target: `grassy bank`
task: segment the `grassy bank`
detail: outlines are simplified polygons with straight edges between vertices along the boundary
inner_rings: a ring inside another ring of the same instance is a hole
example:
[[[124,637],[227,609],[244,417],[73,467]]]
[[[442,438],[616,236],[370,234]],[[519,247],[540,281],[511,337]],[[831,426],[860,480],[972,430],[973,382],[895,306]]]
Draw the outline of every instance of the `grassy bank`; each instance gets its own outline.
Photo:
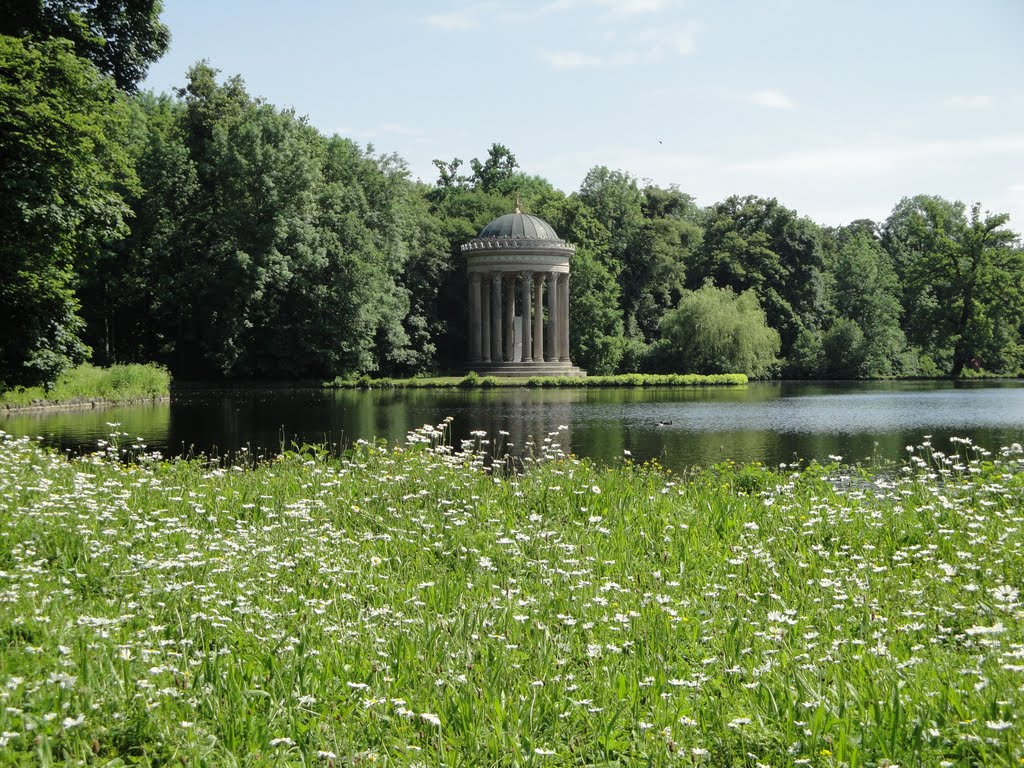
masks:
[[[569,377],[510,377],[482,376],[472,371],[464,376],[430,377],[404,379],[361,377],[354,379],[337,379],[324,385],[330,388],[479,388],[513,387],[544,388],[648,387],[686,387],[746,385],[749,379],[743,374],[700,375],[696,374],[626,374],[607,376]]]
[[[926,445],[911,450],[907,466],[884,477],[853,477],[836,467],[720,466],[680,479],[651,466],[602,469],[560,455],[557,432],[524,474],[494,478],[479,456],[437,446],[438,430],[424,429],[401,450],[361,443],[341,462],[308,452],[251,467],[209,467],[194,461],[118,463],[116,441],[103,454],[72,461],[0,435],[0,751],[5,765],[397,765],[1020,766],[1024,705],[1024,458],[1018,445],[992,457],[965,444],[948,457]]]
[[[86,363],[62,374],[51,390],[47,391],[40,387],[26,388],[22,387],[0,392],[0,409],[93,402],[99,400],[110,402],[120,402],[165,396],[169,394],[170,376],[166,368],[153,364],[115,365],[104,369]]]

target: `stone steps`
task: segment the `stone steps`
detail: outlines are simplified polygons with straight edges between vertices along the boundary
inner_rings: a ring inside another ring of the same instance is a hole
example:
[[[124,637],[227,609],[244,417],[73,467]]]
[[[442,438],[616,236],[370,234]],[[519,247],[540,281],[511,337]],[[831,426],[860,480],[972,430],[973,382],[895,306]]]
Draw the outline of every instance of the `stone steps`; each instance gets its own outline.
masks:
[[[467,372],[471,370],[482,376],[524,377],[523,378],[538,376],[553,377],[585,377],[587,372],[568,362],[517,362],[481,363],[467,365]]]

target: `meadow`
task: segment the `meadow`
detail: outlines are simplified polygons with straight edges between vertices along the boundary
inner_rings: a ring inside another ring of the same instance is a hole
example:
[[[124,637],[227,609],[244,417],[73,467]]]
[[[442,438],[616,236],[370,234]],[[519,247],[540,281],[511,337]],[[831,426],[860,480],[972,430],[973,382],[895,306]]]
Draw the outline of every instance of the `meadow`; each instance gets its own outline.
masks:
[[[73,460],[0,432],[0,765],[406,766],[1020,766],[1024,761],[1024,451],[1019,444],[990,452],[969,443],[909,446],[903,465],[866,471],[843,465],[718,465],[682,476],[628,460],[607,469],[564,455],[562,432],[539,437],[523,466],[494,461],[506,436],[477,434],[472,442],[451,447],[442,424],[413,432],[403,446],[359,442],[341,457],[305,447],[268,461],[165,461],[128,436],[116,434],[94,454]]]

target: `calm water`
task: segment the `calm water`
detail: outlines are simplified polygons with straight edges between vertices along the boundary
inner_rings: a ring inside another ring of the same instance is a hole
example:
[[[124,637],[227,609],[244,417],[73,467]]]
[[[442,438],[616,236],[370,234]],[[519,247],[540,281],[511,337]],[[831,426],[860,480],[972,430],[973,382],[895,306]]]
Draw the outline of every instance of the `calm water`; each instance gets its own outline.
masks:
[[[616,461],[628,450],[635,460],[656,459],[674,469],[729,460],[775,463],[841,456],[850,463],[897,459],[931,434],[934,446],[944,449],[950,436],[970,437],[976,444],[993,449],[1024,440],[1024,380],[958,386],[948,383],[795,384],[789,383],[756,383],[743,388],[616,390],[385,390],[365,391],[273,390],[177,391],[169,403],[82,411],[66,411],[0,416],[0,429],[10,433],[38,436],[48,445],[75,452],[92,450],[110,431],[109,422],[167,456],[185,453],[230,454],[244,447],[255,453],[275,453],[283,442],[349,444],[358,438],[400,441],[412,429],[451,417],[456,442],[474,430],[484,430],[491,436],[509,432],[500,439],[516,451],[567,426],[556,438],[565,450],[605,462]]]

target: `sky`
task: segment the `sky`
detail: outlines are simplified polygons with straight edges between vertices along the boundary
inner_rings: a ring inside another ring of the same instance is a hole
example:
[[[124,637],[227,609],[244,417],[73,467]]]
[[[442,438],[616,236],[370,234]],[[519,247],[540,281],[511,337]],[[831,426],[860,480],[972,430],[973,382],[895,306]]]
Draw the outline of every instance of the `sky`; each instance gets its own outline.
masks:
[[[1011,216],[1010,227],[1024,233],[1024,0],[1010,0],[513,0],[362,1],[334,0],[164,0],[163,19],[172,32],[171,50],[151,68],[143,87],[159,92],[182,87],[191,64],[204,59],[226,76],[241,76],[250,94],[304,116],[324,134],[341,134],[379,153],[396,153],[406,160],[411,176],[432,184],[438,179],[432,160],[484,158],[493,142],[507,145],[526,174],[541,176],[568,194],[578,190],[589,168],[600,165],[630,173],[641,183],[676,185],[704,207],[736,194],[769,197],[824,225],[840,225],[863,217],[882,222],[904,196],[936,194]]]

